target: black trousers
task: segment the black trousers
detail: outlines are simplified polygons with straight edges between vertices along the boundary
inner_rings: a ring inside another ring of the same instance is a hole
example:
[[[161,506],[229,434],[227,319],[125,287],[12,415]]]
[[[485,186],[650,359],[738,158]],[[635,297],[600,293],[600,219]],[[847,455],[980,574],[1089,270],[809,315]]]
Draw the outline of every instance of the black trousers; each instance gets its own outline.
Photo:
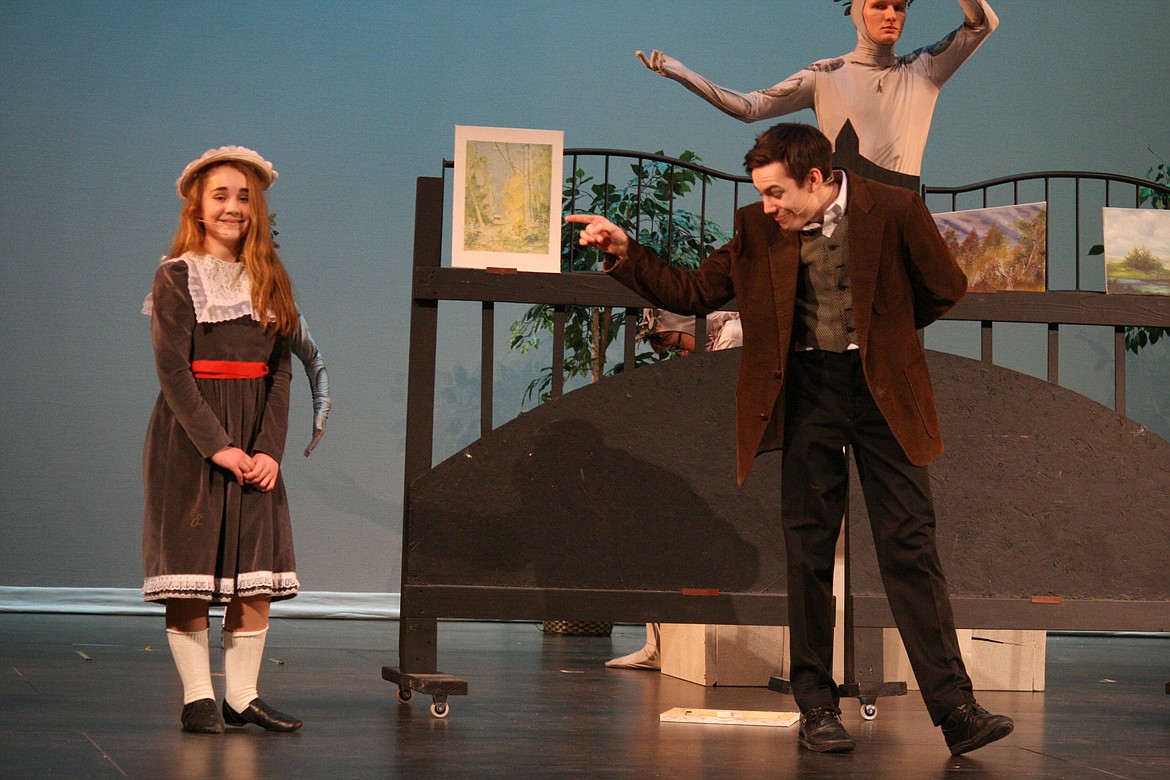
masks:
[[[951,710],[973,700],[972,687],[961,657],[947,587],[936,550],[935,520],[928,468],[910,464],[869,392],[856,349],[841,354],[817,350],[793,353],[788,363],[781,493],[781,508],[787,552],[792,691],[802,712],[814,707],[838,707],[839,691],[832,678],[833,603],[832,584],[835,550],[846,508],[848,474],[844,448],[850,446],[856,462],[887,598],[931,718],[937,726]]]

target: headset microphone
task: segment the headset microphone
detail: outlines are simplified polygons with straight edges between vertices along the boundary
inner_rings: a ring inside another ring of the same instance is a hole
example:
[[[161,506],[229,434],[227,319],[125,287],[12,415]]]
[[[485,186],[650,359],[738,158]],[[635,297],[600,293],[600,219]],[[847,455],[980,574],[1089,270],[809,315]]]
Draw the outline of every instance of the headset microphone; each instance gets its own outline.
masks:
[[[811,198],[811,193],[807,194],[804,204],[793,214],[799,217],[801,216],[807,207]]]
[[[794,217],[798,218],[802,218],[803,214],[810,202],[812,194],[810,191],[806,196],[805,201],[800,208],[793,213]]]

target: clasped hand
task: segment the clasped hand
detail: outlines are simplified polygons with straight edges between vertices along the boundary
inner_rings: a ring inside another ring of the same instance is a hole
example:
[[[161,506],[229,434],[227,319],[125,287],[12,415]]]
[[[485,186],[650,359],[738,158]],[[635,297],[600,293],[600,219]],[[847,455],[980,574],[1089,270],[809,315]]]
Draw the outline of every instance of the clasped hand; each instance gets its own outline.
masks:
[[[211,458],[214,464],[232,473],[238,484],[242,486],[245,482],[255,487],[262,492],[269,492],[275,487],[280,465],[270,456],[262,452],[258,452],[251,456],[239,448],[228,446],[215,453]]]

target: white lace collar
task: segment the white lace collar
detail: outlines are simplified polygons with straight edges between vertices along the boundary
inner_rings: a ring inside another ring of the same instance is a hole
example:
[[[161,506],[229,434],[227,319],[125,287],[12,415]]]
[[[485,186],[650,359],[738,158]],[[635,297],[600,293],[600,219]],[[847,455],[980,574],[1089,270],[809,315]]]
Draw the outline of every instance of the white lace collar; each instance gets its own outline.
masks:
[[[243,263],[223,261],[210,254],[188,252],[178,257],[164,262],[185,262],[188,269],[188,290],[192,300],[196,321],[202,323],[219,323],[248,316],[259,321],[253,310],[251,298],[250,279]],[[144,302],[142,313],[150,315],[153,308],[151,296],[149,294]]]

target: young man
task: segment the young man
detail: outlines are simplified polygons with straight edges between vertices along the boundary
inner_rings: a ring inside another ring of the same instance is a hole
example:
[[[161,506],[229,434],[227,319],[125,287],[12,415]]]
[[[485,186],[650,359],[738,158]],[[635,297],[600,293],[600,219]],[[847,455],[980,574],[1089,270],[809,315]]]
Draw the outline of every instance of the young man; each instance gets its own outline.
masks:
[[[937,319],[964,295],[967,280],[949,253],[926,207],[915,193],[831,168],[831,145],[824,135],[809,125],[780,124],[763,133],[744,160],[762,200],[736,212],[734,238],[693,270],[673,269],[602,216],[572,215],[566,220],[584,225],[579,241],[608,253],[606,272],[657,306],[681,313],[704,314],[735,298],[741,314],[743,345],[736,397],[738,477],[742,485],[758,452],[782,446],[781,509],[787,552],[792,690],[801,713],[800,742],[811,751],[844,753],[855,746],[840,720],[838,687],[832,678],[832,569],[847,496],[846,446],[853,448],[887,595],[929,713],[955,755],[1007,736],[1014,726],[1010,718],[988,714],[975,701],[956,638],[947,588],[937,555],[928,465],[943,449],[926,360],[916,331]]]

